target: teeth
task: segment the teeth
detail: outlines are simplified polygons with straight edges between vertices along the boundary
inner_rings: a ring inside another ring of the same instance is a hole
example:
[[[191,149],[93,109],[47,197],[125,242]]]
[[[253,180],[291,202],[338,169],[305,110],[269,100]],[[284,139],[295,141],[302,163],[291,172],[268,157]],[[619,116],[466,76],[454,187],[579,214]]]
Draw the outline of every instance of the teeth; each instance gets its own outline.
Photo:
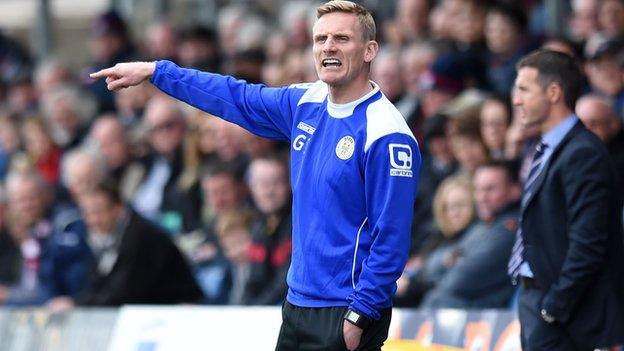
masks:
[[[334,65],[341,65],[340,61],[337,59],[324,59],[322,62],[323,66]]]

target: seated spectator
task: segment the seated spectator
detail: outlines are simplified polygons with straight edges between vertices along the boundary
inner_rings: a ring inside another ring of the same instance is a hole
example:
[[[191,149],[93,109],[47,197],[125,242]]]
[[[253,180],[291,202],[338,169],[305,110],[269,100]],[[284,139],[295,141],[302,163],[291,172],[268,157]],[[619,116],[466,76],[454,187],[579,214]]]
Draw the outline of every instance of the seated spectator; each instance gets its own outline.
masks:
[[[186,123],[183,113],[175,102],[166,96],[159,95],[150,99],[145,112],[144,121],[148,130],[147,138],[150,148],[150,153],[141,160],[143,167],[140,177],[141,181],[132,197],[131,203],[139,214],[161,225],[174,235],[192,230],[197,222],[200,199],[197,192],[189,191],[191,188],[183,188],[180,183],[180,178],[186,166],[183,156],[183,145],[186,129]]]
[[[439,281],[434,289],[427,293],[420,307],[429,308],[458,308],[462,309],[483,308],[504,308],[510,306],[514,290],[507,273],[507,265],[515,239],[521,191],[516,175],[516,170],[507,163],[493,162],[479,167],[474,175],[475,201],[479,221],[465,234],[456,248],[457,262]]]
[[[3,181],[10,169],[12,158],[18,151],[20,147],[21,141],[18,122],[18,115],[6,114],[0,116],[0,181]]]
[[[438,187],[442,181],[450,175],[456,172],[458,166],[451,149],[449,137],[447,133],[449,122],[448,116],[442,114],[438,114],[425,121],[425,129],[424,131],[425,141],[422,158],[421,173],[419,182],[418,193],[416,198],[414,215],[412,227],[412,241],[411,254],[417,252],[425,241],[433,222],[432,203]]]
[[[613,110],[612,105],[606,98],[596,95],[586,95],[578,100],[576,106],[576,113],[587,128],[595,134],[606,146],[619,174],[620,191],[624,191],[624,130],[621,122]]]
[[[78,146],[86,135],[87,130],[96,110],[96,103],[91,96],[87,94],[75,86],[61,86],[49,92],[49,93],[42,98],[42,108],[43,114],[49,128],[49,131],[53,139],[62,149],[67,150]]]
[[[507,130],[511,121],[511,106],[509,101],[505,98],[501,96],[493,96],[485,100],[480,109],[480,117],[481,135],[483,140],[489,151],[490,158],[496,160],[505,159],[505,145]]]
[[[42,178],[51,186],[55,185],[58,181],[60,162],[62,151],[53,140],[49,133],[49,129],[43,120],[37,119],[28,119],[22,123],[21,130],[22,138],[27,158],[30,164],[32,164]]]
[[[460,167],[457,173],[472,177],[478,167],[488,162],[490,157],[490,153],[481,136],[479,119],[477,115],[468,114],[455,117],[455,126],[454,130],[451,134],[451,145],[454,155],[458,162]]]
[[[90,141],[94,143],[96,148],[101,154],[109,176],[119,185],[120,192],[124,201],[129,200],[136,190],[141,179],[141,175],[144,171],[142,165],[134,160],[133,149],[126,130],[122,124],[114,114],[104,114],[94,121],[89,134]]]
[[[624,39],[624,2],[620,0],[604,0],[599,2],[598,7],[598,23],[602,33],[610,39]]]
[[[227,297],[224,302],[233,305],[241,305],[249,303],[249,283],[252,278],[252,264],[250,260],[251,236],[252,215],[250,211],[234,209],[226,212],[219,218],[215,230],[219,245],[223,252],[223,256],[227,260],[229,269],[229,283],[227,289]],[[216,287],[201,287],[205,290],[211,290]]]
[[[178,48],[178,54],[181,66],[185,67],[214,72],[218,71],[220,64],[220,57],[219,48],[217,44],[217,36],[213,29],[199,27],[192,27],[187,30],[182,32]]]
[[[485,38],[489,52],[487,60],[488,65],[487,74],[491,88],[495,92],[502,95],[510,92],[513,86],[516,75],[516,63],[526,54],[536,48],[536,43],[534,43],[524,34],[526,31],[527,20],[522,8],[512,2],[504,2],[500,1],[493,4],[488,10],[486,18],[485,31]]]
[[[254,223],[252,234],[252,244],[250,250],[251,274],[248,286],[249,299],[245,302],[249,304],[276,305],[283,301],[287,292],[286,278],[290,264],[292,224],[291,213],[291,197],[287,166],[284,161],[276,157],[265,157],[254,160],[249,167],[249,187],[253,201],[259,213],[259,217]]]
[[[7,176],[6,185],[8,203],[7,224],[9,236],[5,238],[5,243],[9,248],[9,257],[13,258],[10,267],[17,268],[7,286],[1,303],[9,305],[37,305],[47,302],[52,303],[54,299],[63,296],[69,296],[76,298],[85,291],[88,272],[89,251],[85,241],[85,228],[81,221],[65,218],[51,219],[49,215],[52,194],[49,187],[35,172],[28,173],[12,173]]]
[[[80,204],[88,229],[88,243],[93,254],[88,289],[75,300],[80,305],[115,306],[126,304],[160,304],[193,303],[201,300],[202,294],[196,283],[184,258],[164,231],[147,220],[123,203],[116,188],[109,183],[100,183],[82,195]]]
[[[245,193],[244,186],[234,170],[229,164],[217,163],[211,167],[207,169],[201,179],[201,185],[203,193],[202,223],[200,229],[176,238],[177,243],[191,262],[195,276],[204,292],[206,304],[223,304],[228,302],[227,287],[227,266],[224,261],[216,236],[216,225],[224,214],[244,207]]]
[[[443,181],[436,192],[433,202],[433,211],[435,223],[428,231],[427,238],[418,252],[410,258],[404,273],[398,281],[398,287],[395,300],[398,305],[405,306],[418,306],[425,293],[435,286],[436,282],[456,263],[456,252],[455,248],[474,221],[473,191],[471,182],[467,178],[458,176],[448,178]]]
[[[62,183],[58,188],[56,199],[57,207],[62,207],[60,211],[72,211],[77,210],[77,204],[80,200],[80,197],[96,184],[104,180],[107,174],[102,161],[97,155],[84,149],[77,148],[69,151],[62,157],[61,178]]]

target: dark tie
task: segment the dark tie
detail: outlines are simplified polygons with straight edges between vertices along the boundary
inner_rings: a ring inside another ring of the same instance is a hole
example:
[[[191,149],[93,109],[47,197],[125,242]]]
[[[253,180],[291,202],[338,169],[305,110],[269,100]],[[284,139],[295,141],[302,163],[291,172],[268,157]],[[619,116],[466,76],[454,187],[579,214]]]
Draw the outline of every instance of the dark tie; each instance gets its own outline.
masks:
[[[524,207],[531,189],[539,175],[539,171],[543,161],[544,153],[548,146],[542,141],[540,141],[537,146],[531,165],[528,176],[523,188],[523,194],[522,203]],[[524,260],[523,254],[524,248],[522,237],[522,224],[521,222],[516,233],[516,240],[512,250],[511,256],[508,265],[508,273],[511,277],[515,285],[515,283],[519,274],[521,266]]]

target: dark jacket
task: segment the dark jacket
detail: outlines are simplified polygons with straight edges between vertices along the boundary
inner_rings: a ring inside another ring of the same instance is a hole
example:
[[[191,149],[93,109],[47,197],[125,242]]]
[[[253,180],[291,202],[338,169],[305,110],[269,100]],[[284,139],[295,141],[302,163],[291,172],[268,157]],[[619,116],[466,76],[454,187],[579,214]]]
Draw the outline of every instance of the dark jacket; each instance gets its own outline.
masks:
[[[580,349],[592,349],[596,347],[620,344],[624,341],[624,251],[621,215],[621,192],[617,188],[617,173],[604,145],[578,121],[573,128],[556,148],[533,185],[533,193],[528,195],[521,213],[525,256],[544,295],[541,308],[546,309],[566,329],[567,333]]]
[[[428,293],[423,302],[422,307],[447,308],[506,308],[510,306],[510,302],[514,292],[514,288],[509,280],[506,267],[515,239],[515,233],[517,229],[518,203],[513,203],[502,210],[491,223],[479,222],[464,237],[458,248],[461,252],[461,256],[456,264],[446,273],[433,290]]]
[[[180,252],[163,230],[140,216],[134,211],[130,210],[127,224],[121,234],[121,239],[118,250],[118,257],[109,273],[104,275],[98,272],[95,261],[92,266],[91,280],[87,293],[81,298],[80,303],[86,305],[97,305],[116,306],[124,304],[168,304],[197,302],[202,298],[202,294],[195,281],[185,260]]]

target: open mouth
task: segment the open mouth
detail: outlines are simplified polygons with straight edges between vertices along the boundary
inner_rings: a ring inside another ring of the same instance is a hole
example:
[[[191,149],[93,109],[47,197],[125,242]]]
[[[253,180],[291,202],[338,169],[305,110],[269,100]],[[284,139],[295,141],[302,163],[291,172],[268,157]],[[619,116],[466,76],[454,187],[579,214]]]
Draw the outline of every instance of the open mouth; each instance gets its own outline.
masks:
[[[343,64],[337,59],[333,58],[328,58],[321,61],[323,67],[339,67]]]

